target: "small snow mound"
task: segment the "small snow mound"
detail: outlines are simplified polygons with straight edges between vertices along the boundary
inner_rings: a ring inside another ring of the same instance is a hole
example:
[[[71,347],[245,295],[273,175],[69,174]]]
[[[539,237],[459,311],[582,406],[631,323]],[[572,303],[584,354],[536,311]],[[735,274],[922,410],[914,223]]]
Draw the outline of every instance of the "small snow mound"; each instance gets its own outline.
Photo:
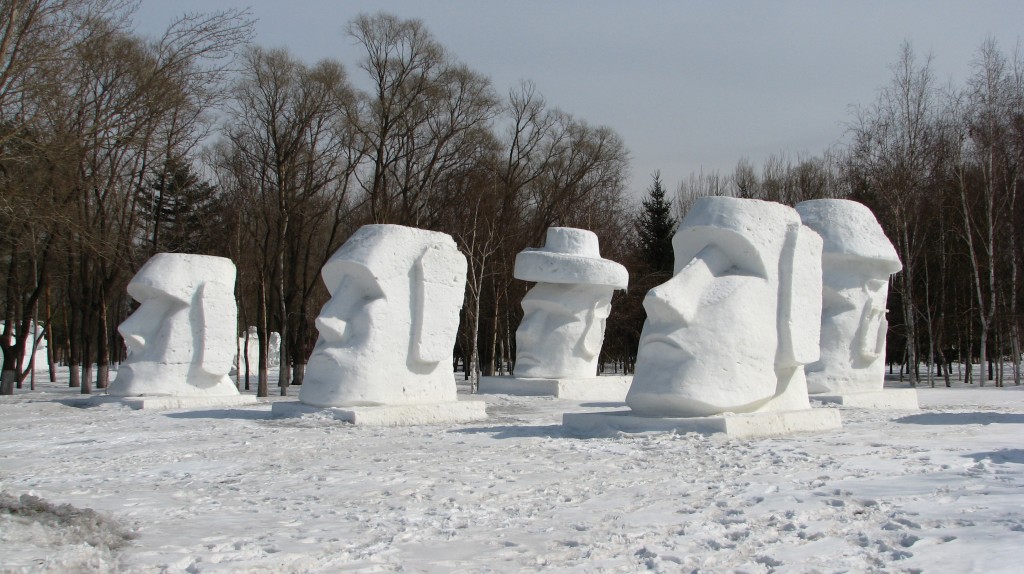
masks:
[[[39,497],[24,493],[16,498],[7,492],[0,492],[0,545],[5,548],[4,571],[71,572],[115,571],[117,567],[116,552],[134,538],[134,533],[116,521],[87,508],[78,508],[68,504],[54,505]]]

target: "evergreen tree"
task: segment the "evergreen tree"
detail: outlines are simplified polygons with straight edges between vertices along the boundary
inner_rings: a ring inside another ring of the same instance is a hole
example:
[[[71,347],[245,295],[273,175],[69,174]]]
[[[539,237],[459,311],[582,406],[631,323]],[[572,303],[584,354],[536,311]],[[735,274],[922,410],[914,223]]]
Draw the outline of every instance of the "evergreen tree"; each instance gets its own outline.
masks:
[[[637,215],[635,226],[639,242],[640,252],[644,261],[653,273],[672,275],[674,260],[671,240],[677,223],[671,213],[672,209],[671,201],[666,199],[659,172],[654,172],[653,182],[648,191],[648,196],[642,202],[642,211]]]
[[[146,238],[151,255],[158,252],[205,253],[209,246],[209,231],[216,228],[214,221],[218,207],[216,187],[200,179],[187,162],[171,158],[148,182],[148,186],[140,191],[140,203],[142,207],[142,219],[147,229]]]

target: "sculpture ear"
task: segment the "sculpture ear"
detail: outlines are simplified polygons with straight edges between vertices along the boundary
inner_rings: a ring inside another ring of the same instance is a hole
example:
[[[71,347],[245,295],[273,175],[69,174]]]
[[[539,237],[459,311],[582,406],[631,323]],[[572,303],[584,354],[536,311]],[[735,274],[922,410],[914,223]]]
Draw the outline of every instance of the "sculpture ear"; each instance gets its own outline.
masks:
[[[820,336],[822,305],[822,238],[807,226],[800,225],[786,245],[792,249],[791,254],[784,254],[780,271],[780,295],[779,318],[780,349],[777,366],[794,366],[807,364],[818,360],[820,353]]]
[[[466,278],[467,264],[465,257],[453,245],[432,244],[416,262],[416,286],[413,337],[413,350],[415,359],[427,363],[435,363],[445,360],[451,360],[460,320],[459,312],[463,305]]]
[[[204,283],[196,289],[192,304],[199,307],[198,320],[192,326],[200,370],[211,374],[224,375],[229,372],[237,346],[237,307],[232,293],[225,295],[223,286]]]
[[[587,312],[584,333],[580,343],[580,347],[587,359],[591,359],[599,354],[603,343],[604,329],[604,321],[606,321],[610,313],[610,302],[603,299],[596,300],[592,307]]]

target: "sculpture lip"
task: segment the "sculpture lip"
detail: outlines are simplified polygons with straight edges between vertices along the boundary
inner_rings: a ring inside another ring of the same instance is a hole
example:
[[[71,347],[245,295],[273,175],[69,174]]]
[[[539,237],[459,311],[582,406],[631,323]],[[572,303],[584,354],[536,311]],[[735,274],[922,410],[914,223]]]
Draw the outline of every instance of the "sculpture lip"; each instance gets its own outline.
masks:
[[[516,361],[517,365],[525,361],[533,364],[537,364],[540,362],[533,355],[529,354],[517,354]]]

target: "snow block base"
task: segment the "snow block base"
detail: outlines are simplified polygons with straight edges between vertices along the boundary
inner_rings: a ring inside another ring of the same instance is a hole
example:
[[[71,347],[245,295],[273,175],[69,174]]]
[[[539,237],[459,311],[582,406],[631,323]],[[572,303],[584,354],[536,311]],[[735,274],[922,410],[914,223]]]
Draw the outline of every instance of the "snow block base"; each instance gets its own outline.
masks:
[[[194,409],[210,407],[252,406],[258,404],[256,397],[249,395],[203,396],[153,396],[123,397],[106,395],[93,397],[89,400],[92,404],[97,406],[105,404],[120,404],[136,410],[161,410]]]
[[[840,412],[835,409],[808,409],[792,411],[742,414],[728,414],[705,417],[680,418],[656,417],[644,417],[633,415],[631,411],[619,411],[607,413],[563,413],[563,426],[582,435],[599,435],[617,431],[629,433],[652,432],[664,432],[712,434],[723,434],[728,437],[741,439],[780,436],[797,433],[830,431],[841,428]]]
[[[478,392],[482,394],[505,394],[523,396],[553,396],[561,399],[618,402],[623,402],[632,382],[632,376],[609,375],[589,378],[571,379],[526,378],[508,377],[481,377]]]
[[[486,420],[486,403],[479,401],[463,401],[418,405],[400,405],[341,407],[316,407],[296,401],[275,402],[272,406],[272,416],[276,418],[296,417],[313,413],[327,413],[335,419],[357,425],[372,426],[402,426],[450,424]]]
[[[918,410],[919,406],[916,389],[887,389],[879,391],[857,392],[837,395],[821,394],[810,395],[811,399],[846,407],[883,410]]]

